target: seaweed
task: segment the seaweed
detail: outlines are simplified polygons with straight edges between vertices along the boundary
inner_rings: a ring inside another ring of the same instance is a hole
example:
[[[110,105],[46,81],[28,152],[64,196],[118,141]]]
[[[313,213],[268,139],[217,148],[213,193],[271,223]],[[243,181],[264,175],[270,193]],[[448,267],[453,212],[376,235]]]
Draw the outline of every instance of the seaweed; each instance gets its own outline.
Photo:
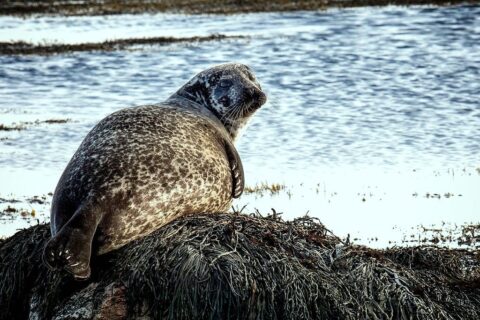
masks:
[[[243,36],[228,36],[220,34],[213,34],[206,36],[198,36],[181,38],[175,37],[160,37],[140,38],[118,39],[95,43],[63,44],[56,43],[50,44],[34,44],[22,41],[0,42],[0,55],[49,55],[75,52],[102,51],[107,51],[122,50],[140,45],[164,45],[176,43],[191,43],[229,39],[233,39],[246,38]],[[65,123],[66,121],[52,119],[44,121],[44,123],[52,124],[53,123]],[[6,127],[2,130],[20,130],[13,127]],[[0,131],[2,129],[0,124]]]
[[[144,238],[136,240],[113,252],[94,258],[92,262],[92,277],[86,282],[74,282],[69,275],[48,270],[41,264],[41,251],[49,236],[48,225],[40,225],[22,231],[0,243],[0,275],[2,280],[0,288],[0,319],[26,319],[32,311],[40,319],[83,313],[82,319],[117,319],[145,317],[155,319],[416,319],[480,319],[480,255],[478,250],[449,249],[430,246],[400,247],[378,250],[343,242],[316,219],[307,216],[286,223],[277,215],[266,216],[222,213],[184,216],[166,225]]]

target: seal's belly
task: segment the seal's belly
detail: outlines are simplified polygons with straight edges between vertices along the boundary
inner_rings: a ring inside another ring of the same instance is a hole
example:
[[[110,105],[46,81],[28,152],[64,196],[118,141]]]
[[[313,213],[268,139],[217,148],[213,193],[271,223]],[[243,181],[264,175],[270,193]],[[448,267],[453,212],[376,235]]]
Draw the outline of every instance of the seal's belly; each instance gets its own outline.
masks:
[[[197,172],[190,175],[188,179],[163,183],[156,187],[148,186],[139,190],[136,194],[131,196],[122,209],[117,206],[116,210],[104,218],[98,229],[98,242],[99,254],[118,248],[133,240],[149,234],[178,217],[190,214],[207,212],[211,213],[224,212],[230,208],[232,199],[231,198],[231,187],[231,177],[226,174],[228,170],[222,172],[204,173]]]
[[[108,182],[110,189],[106,196],[111,199],[105,203],[114,203],[115,210],[110,211],[106,209],[107,213],[99,226],[96,239],[99,254],[110,251],[138,238],[147,235],[176,218],[187,214],[209,212],[224,212],[231,207],[232,179],[229,164],[222,146],[216,142],[215,137],[210,137],[208,132],[203,132],[193,141],[186,137],[169,137],[168,149],[166,145],[161,147],[160,157],[157,163],[149,163],[147,159],[152,156],[153,162],[158,153],[145,150],[140,154],[141,160],[137,166],[128,171],[123,171],[129,173]]]

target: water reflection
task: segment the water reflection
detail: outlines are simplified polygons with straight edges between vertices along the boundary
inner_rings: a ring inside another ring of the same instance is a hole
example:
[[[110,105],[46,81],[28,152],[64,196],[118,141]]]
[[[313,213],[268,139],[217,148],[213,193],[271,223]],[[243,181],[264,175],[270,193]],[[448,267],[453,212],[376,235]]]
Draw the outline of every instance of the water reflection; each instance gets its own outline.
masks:
[[[478,221],[480,198],[479,178],[475,170],[479,165],[480,137],[478,95],[480,88],[480,6],[457,6],[453,7],[409,7],[364,8],[321,12],[272,13],[223,16],[148,15],[22,19],[0,17],[0,39],[73,42],[100,41],[110,38],[157,36],[189,36],[215,33],[247,35],[251,38],[205,43],[147,47],[113,52],[88,52],[49,56],[0,56],[0,123],[7,124],[50,119],[72,119],[67,124],[35,125],[21,131],[0,131],[0,196],[12,193],[17,196],[48,193],[53,190],[59,175],[86,133],[102,117],[123,107],[163,101],[195,73],[214,64],[229,61],[240,61],[252,66],[269,96],[269,102],[256,116],[239,144],[249,184],[265,181],[296,185],[293,197],[283,196],[259,199],[244,197],[236,203],[268,211],[272,207],[285,212],[288,218],[309,212],[319,217],[335,232],[341,234],[357,232],[361,239],[376,235],[387,241],[394,226],[402,225],[404,230],[421,223],[461,223]],[[462,197],[434,200],[411,196],[416,192],[423,195],[429,192],[462,194]],[[330,199],[311,192],[319,182],[339,196]],[[368,186],[376,188],[374,200],[360,201],[357,194],[369,194]],[[465,167],[469,174],[450,176],[449,168],[461,173]]]

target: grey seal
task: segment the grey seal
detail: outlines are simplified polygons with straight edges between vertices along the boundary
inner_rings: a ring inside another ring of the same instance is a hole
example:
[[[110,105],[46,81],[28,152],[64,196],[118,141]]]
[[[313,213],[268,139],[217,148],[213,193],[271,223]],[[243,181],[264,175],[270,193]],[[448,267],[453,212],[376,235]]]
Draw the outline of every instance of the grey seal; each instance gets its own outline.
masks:
[[[89,132],[68,164],[57,185],[52,202],[51,215],[51,229],[52,237],[46,245],[43,255],[44,262],[52,269],[64,269],[78,279],[87,279],[90,275],[90,260],[92,255],[104,254],[150,233],[180,216],[206,212],[221,212],[229,209],[233,198],[240,197],[244,187],[244,175],[241,159],[233,144],[240,130],[254,113],[266,102],[266,97],[250,68],[244,64],[230,63],[213,67],[199,73],[163,103],[122,109],[104,118]]]

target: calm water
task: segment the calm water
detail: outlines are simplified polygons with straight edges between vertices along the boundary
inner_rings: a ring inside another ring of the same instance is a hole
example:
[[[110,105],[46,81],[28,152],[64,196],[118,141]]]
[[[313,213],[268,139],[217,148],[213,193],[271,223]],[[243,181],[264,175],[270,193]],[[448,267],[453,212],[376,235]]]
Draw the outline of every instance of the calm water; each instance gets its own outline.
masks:
[[[105,17],[53,17],[21,19],[0,16],[0,41],[15,40],[70,43],[131,37],[208,35],[214,33],[250,36],[246,39],[164,46],[136,47],[131,50],[66,54],[51,56],[0,56],[0,123],[5,125],[36,120],[71,119],[69,123],[27,125],[27,130],[8,132],[0,131],[0,198],[25,198],[53,191],[61,172],[87,132],[105,115],[124,107],[159,102],[165,99],[196,73],[212,65],[229,61],[244,62],[252,67],[269,97],[269,103],[257,113],[238,145],[246,171],[247,185],[264,182],[284,184],[287,188],[275,196],[244,196],[234,205],[267,212],[273,207],[290,219],[306,213],[318,217],[336,234],[361,238],[360,243],[368,243],[371,238],[380,238],[373,245],[384,246],[390,241],[399,241],[419,225],[452,226],[468,223],[480,223],[480,176],[476,169],[480,166],[480,6],[457,6],[453,7],[399,7],[365,8],[319,12],[271,13],[226,16],[146,15],[128,15]],[[0,234],[12,234],[16,228],[37,222],[18,219],[0,225]],[[48,218],[48,204],[37,206],[22,202],[15,207],[35,208],[40,222]],[[0,203],[0,208],[12,204]],[[435,192],[442,197],[431,197]]]

